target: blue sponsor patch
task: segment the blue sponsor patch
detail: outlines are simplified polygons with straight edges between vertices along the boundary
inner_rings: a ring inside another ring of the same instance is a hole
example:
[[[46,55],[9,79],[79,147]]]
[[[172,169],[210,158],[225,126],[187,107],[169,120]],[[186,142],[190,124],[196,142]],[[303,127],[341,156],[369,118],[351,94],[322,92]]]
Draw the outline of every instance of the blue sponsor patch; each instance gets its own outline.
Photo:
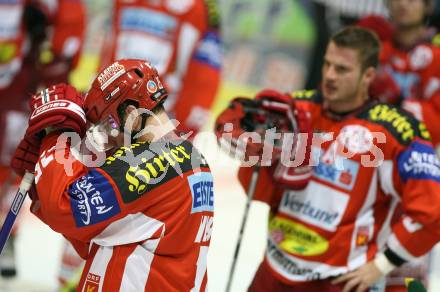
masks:
[[[132,30],[139,31],[155,35],[164,38],[170,38],[172,34],[175,30],[177,26],[177,22],[175,18],[169,15],[159,12],[144,8],[140,8],[126,8],[122,10],[120,21],[120,25],[121,29],[126,30]]]
[[[340,158],[339,162],[341,163],[341,166],[337,167],[336,163],[330,164],[320,161],[318,165],[314,169],[314,176],[328,182],[333,184],[346,190],[352,190],[354,186],[359,170],[359,163],[346,158]]]
[[[70,195],[71,207],[77,227],[89,226],[106,220],[120,213],[120,208],[114,191],[108,180],[101,174],[93,169],[84,176],[73,182],[70,186],[68,191]]]
[[[188,177],[188,182],[191,190],[192,196],[192,208],[191,213],[194,213],[206,211],[214,211],[214,199],[213,178],[211,173],[207,172],[200,172],[195,174]]]
[[[408,149],[402,152],[398,158],[398,169],[399,173],[405,183],[409,179],[431,179],[440,182],[440,163],[434,150],[432,146],[423,144],[418,142],[413,142]]]
[[[211,32],[207,32],[204,36],[195,53],[194,57],[195,59],[208,64],[216,69],[220,69],[222,62],[223,56],[223,52],[222,43],[217,33]]]

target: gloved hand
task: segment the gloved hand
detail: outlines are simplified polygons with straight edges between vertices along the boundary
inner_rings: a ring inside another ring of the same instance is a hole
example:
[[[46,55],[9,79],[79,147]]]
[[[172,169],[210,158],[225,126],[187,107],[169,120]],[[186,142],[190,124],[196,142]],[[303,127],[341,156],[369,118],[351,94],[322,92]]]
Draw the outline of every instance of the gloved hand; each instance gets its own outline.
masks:
[[[298,190],[306,187],[312,174],[312,168],[310,164],[311,147],[313,136],[310,119],[305,111],[295,105],[295,101],[290,95],[284,94],[271,90],[264,90],[257,94],[256,99],[262,101],[266,108],[271,107],[273,111],[273,107],[285,107],[291,109],[285,112],[287,116],[293,113],[295,136],[286,136],[285,139],[293,138],[292,147],[288,148],[282,147],[283,151],[276,162],[276,167],[272,168],[273,172],[273,179],[277,185],[284,188]],[[282,141],[286,145],[290,145],[290,141]]]
[[[82,108],[83,104],[83,99],[73,86],[63,84],[59,84],[46,89],[32,97],[30,101],[31,114],[29,118],[28,127],[24,137],[17,148],[11,162],[11,166],[19,175],[23,175],[25,171],[33,172],[39,155],[40,150],[41,140],[46,133],[46,130],[66,130],[74,131],[82,137],[85,133],[86,129],[86,121],[85,114]]]
[[[31,114],[29,120],[28,128],[25,135],[25,138],[31,137],[37,135],[38,138],[45,135],[44,131],[47,129],[57,129],[70,130],[78,133],[81,137],[84,136],[86,129],[86,119],[83,107],[83,98],[79,92],[72,86],[64,84],[58,84],[43,90],[37,94],[32,96],[30,102]]]
[[[27,139],[23,138],[19,144],[16,149],[13,157],[11,161],[11,166],[14,170],[19,176],[23,176],[26,171],[30,172],[34,172],[36,163],[37,163],[39,156],[40,145],[40,141],[34,138]]]
[[[294,132],[296,124],[293,114],[288,105],[267,100],[261,100],[238,97],[232,100],[227,109],[222,112],[216,120],[215,131],[220,147],[227,150],[230,154],[246,163],[251,161],[257,162],[262,166],[269,166],[280,157],[282,144],[280,139],[276,139],[276,133]]]
[[[288,177],[284,176],[274,176],[274,180],[286,187],[297,189],[305,186],[311,173],[311,169],[309,166],[309,161],[312,136],[310,132],[310,124],[306,114],[300,110],[296,108],[293,98],[287,94],[283,94],[272,90],[264,90],[257,94],[256,99],[236,98],[232,100],[228,108],[220,114],[216,121],[215,130],[220,146],[226,149],[234,155],[239,154],[239,157],[245,161],[251,156],[256,156],[261,166],[284,165],[282,162],[289,166],[288,161],[282,161],[283,159],[292,160],[298,150],[297,146],[298,133],[302,132],[306,132],[305,145],[303,149],[304,159],[297,167],[301,168],[299,177],[295,173]],[[266,139],[269,134],[279,133],[282,138],[272,139]],[[250,133],[260,137],[259,142],[248,138]],[[293,146],[288,149],[283,151],[283,144]],[[272,150],[265,154],[264,148]],[[283,141],[283,139],[293,139],[293,141]]]

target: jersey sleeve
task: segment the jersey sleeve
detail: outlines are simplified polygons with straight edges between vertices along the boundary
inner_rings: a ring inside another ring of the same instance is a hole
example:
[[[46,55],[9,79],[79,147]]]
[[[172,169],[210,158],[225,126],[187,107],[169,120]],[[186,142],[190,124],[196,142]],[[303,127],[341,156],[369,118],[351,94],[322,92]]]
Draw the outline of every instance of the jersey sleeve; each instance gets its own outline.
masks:
[[[38,201],[33,202],[32,211],[44,222],[57,232],[61,233],[67,237],[85,242],[89,241],[104,229],[109,222],[121,215],[121,209],[118,197],[120,196],[111,179],[97,168],[89,169],[71,155],[69,145],[57,146],[58,135],[54,134],[44,138],[41,149],[43,150],[37,163],[35,179]]]
[[[181,129],[186,130],[199,131],[206,123],[210,117],[210,108],[217,94],[221,78],[220,73],[223,56],[222,47],[222,41],[219,28],[219,15],[216,1],[207,0],[205,1],[197,1],[194,11],[188,18],[187,23],[199,30],[198,37],[195,41],[190,54],[184,52],[189,49],[182,44],[188,42],[182,39],[188,39],[187,35],[189,30],[184,23],[179,39],[177,66],[182,63],[187,63],[187,66],[181,66],[186,70],[181,70],[182,80],[176,99],[176,104],[172,107],[176,118],[181,124]],[[187,54],[188,56],[188,61],[185,60]],[[198,21],[191,21],[196,18]]]
[[[395,187],[395,192],[402,205],[403,214],[394,223],[392,227],[392,232],[387,241],[387,248],[384,253],[390,261],[395,265],[399,265],[407,261],[411,261],[429,252],[440,239],[440,214],[438,211],[440,204],[440,163],[430,142],[416,136],[409,144],[404,146],[400,145],[398,150],[395,154],[392,174]],[[423,124],[419,123],[418,126],[423,128]]]
[[[112,246],[144,241],[148,239],[162,237],[165,230],[165,224],[156,218],[158,209],[150,205],[151,197],[167,197],[170,193],[163,186],[149,192],[149,196],[135,196],[140,199],[133,203],[128,196],[120,193],[117,183],[118,179],[128,176],[125,172],[126,167],[112,167],[116,172],[109,175],[104,168],[107,162],[102,167],[88,167],[74,157],[68,144],[58,142],[59,134],[52,134],[43,139],[41,155],[37,163],[35,181],[38,200],[34,201],[31,207],[32,212],[55,231],[61,233],[73,243],[76,243],[75,248],[84,253],[85,246],[80,243],[94,242],[103,246]],[[137,184],[136,195],[140,192],[141,187],[145,187],[137,177],[130,177],[135,185]],[[174,206],[181,205],[185,195],[175,199]],[[175,183],[176,187],[183,187],[184,179]],[[124,150],[118,149],[114,155],[120,155]],[[146,175],[144,170],[139,176]],[[167,213],[169,217],[175,216]]]

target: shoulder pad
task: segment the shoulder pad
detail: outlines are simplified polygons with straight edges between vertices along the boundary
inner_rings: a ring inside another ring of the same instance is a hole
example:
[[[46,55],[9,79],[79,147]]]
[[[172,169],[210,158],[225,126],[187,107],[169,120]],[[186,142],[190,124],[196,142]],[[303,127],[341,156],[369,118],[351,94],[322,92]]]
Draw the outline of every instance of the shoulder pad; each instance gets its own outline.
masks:
[[[419,121],[409,113],[395,106],[388,104],[380,103],[375,105],[360,113],[358,117],[381,125],[387,129],[401,144],[406,145],[412,142],[416,136],[424,140],[430,141],[430,135],[426,128],[425,124]]]
[[[219,28],[220,26],[220,15],[219,8],[217,2],[217,0],[205,0],[205,4],[207,9],[209,27],[214,28]]]
[[[150,143],[140,142],[134,143],[129,147],[121,147],[111,156],[107,158],[105,164],[100,168],[112,178],[122,195],[122,199],[124,203],[130,203],[140,198],[146,193],[166,183],[179,176],[198,167],[208,167],[207,163],[203,156],[195,149],[191,143],[185,140],[177,140],[166,142],[154,142]]]
[[[309,101],[317,103],[321,103],[322,101],[322,96],[320,92],[316,90],[298,90],[300,91],[295,91],[291,93],[291,95],[294,99],[299,100]]]

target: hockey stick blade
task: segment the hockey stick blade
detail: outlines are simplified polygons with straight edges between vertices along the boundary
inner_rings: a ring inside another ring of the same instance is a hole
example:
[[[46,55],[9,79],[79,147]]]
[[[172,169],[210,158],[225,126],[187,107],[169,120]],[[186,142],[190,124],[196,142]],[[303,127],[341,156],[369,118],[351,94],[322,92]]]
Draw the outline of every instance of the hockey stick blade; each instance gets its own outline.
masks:
[[[20,210],[26,196],[26,195],[30,188],[32,184],[34,176],[31,172],[26,172],[24,176],[21,181],[19,188],[12,203],[11,207],[3,224],[0,231],[0,255],[4,248],[6,242],[9,237],[12,227]]]

